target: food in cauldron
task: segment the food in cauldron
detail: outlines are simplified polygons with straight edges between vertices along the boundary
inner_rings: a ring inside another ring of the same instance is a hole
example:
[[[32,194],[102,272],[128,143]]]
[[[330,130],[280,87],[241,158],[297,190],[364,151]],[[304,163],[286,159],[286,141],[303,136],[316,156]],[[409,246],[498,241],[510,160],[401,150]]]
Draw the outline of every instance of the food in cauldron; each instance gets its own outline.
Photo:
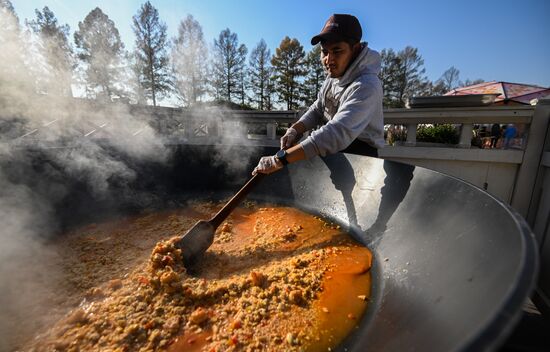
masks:
[[[67,292],[74,300],[83,296],[81,304],[26,346],[25,350],[48,351],[100,350],[105,351],[189,351],[262,350],[281,351],[304,350],[325,350],[338,344],[358,323],[367,305],[370,292],[370,276],[371,254],[369,250],[355,242],[336,225],[325,220],[288,207],[259,207],[251,203],[237,210],[216,232],[214,243],[197,266],[186,269],[182,260],[182,251],[174,246],[175,237],[204,215],[211,212],[214,205],[202,203],[183,209],[145,214],[130,218],[111,221],[78,229],[67,235],[63,244],[75,252],[65,262],[69,282],[81,288]]]

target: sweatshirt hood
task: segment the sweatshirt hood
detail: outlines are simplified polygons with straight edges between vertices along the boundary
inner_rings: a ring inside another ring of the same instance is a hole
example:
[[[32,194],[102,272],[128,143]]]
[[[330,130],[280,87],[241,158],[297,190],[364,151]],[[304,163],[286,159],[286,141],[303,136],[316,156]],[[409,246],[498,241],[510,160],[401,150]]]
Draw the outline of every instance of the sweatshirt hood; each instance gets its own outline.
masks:
[[[359,76],[367,74],[371,74],[378,75],[381,70],[381,59],[380,54],[376,51],[369,48],[366,42],[362,42],[362,49],[358,56],[351,64],[346,71],[343,76],[334,80],[337,80],[339,86],[345,86],[352,82]]]

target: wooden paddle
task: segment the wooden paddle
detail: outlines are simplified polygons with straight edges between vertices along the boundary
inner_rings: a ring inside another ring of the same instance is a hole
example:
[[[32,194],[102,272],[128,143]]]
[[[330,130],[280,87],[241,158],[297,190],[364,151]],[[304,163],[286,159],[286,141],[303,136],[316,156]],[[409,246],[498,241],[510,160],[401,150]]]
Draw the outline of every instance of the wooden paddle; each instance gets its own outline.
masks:
[[[175,245],[182,250],[184,265],[191,265],[196,262],[213,243],[215,231],[221,224],[249,193],[253,187],[261,181],[265,174],[257,173],[234,195],[216,215],[209,220],[200,220],[177,241]]]

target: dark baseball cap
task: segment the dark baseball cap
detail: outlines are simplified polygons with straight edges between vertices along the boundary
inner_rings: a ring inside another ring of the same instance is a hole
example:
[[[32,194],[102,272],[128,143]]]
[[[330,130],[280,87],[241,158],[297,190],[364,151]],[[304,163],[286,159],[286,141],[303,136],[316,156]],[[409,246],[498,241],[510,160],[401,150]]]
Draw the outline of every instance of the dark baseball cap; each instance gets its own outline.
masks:
[[[362,35],[362,31],[361,26],[358,20],[355,16],[347,14],[333,14],[326,22],[321,32],[311,39],[311,44],[315,45],[322,41],[327,41],[331,42],[338,41],[343,41],[360,42]]]

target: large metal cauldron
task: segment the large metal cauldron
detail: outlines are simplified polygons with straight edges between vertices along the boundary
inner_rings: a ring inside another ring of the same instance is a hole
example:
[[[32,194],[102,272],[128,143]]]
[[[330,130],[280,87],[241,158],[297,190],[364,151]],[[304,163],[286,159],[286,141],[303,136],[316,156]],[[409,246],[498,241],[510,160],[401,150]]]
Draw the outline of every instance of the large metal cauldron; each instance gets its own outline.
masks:
[[[316,214],[321,214],[347,227],[356,238],[374,252],[372,301],[360,325],[339,348],[344,351],[426,351],[493,350],[499,347],[518,319],[524,302],[532,290],[537,271],[538,258],[534,240],[528,227],[521,217],[503,203],[484,192],[457,179],[421,168],[373,158],[344,154],[338,154],[325,158],[316,158],[293,165],[264,179],[259,187],[249,196],[253,199],[294,206]],[[156,188],[155,194],[164,194],[168,197],[193,194],[208,198],[229,196],[243,184],[259,155],[275,150],[255,150],[247,165],[235,173],[228,172],[222,164],[209,164],[209,153],[203,154],[182,147],[169,167],[140,165],[143,180],[135,186]],[[87,199],[81,215],[91,214],[90,207],[93,203],[98,209],[107,204],[112,208],[112,202],[92,202]],[[233,155],[238,160],[244,148],[238,148]],[[72,220],[78,208],[71,204],[70,212]]]
[[[499,347],[517,320],[523,303],[533,287],[538,265],[538,258],[534,239],[524,220],[506,205],[482,191],[457,179],[421,168],[383,160],[344,154],[337,154],[323,159],[319,158],[291,166],[282,172],[266,179],[255,195],[259,199],[290,203],[299,208],[320,213],[348,226],[351,233],[374,252],[372,303],[358,330],[347,339],[340,349],[350,351],[422,351],[491,350]]]

